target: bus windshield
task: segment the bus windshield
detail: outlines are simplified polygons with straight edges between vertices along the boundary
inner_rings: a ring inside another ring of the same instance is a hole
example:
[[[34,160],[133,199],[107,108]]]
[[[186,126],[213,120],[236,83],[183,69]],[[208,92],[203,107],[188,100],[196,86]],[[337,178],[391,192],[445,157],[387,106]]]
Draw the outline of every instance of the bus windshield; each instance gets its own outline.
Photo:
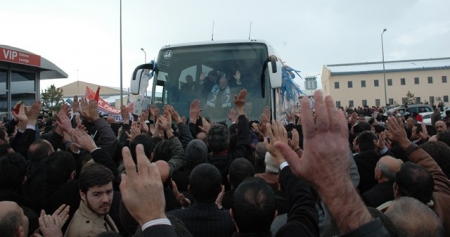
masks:
[[[190,104],[194,99],[200,99],[202,110],[202,116],[212,121],[225,121],[231,109],[235,107],[233,102],[234,96],[238,94],[241,89],[246,89],[248,93],[245,108],[246,115],[251,119],[258,119],[263,110],[264,106],[269,105],[271,99],[266,94],[270,93],[267,77],[266,61],[268,56],[267,47],[264,43],[233,43],[198,45],[167,48],[161,50],[158,57],[153,84],[152,100],[155,105],[161,108],[163,104],[170,104],[183,116],[188,116]]]

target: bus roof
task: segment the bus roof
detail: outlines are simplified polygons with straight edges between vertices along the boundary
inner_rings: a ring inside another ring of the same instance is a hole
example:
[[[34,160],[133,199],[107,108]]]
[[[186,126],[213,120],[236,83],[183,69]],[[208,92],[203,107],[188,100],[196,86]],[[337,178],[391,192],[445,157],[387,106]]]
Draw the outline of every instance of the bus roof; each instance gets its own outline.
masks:
[[[270,46],[267,42],[263,40],[252,39],[248,40],[249,39],[245,40],[228,40],[208,41],[203,41],[193,42],[183,43],[164,45],[166,46],[161,47],[161,49],[164,49],[178,47],[188,46],[207,45],[221,44],[234,43],[262,43],[267,45]]]

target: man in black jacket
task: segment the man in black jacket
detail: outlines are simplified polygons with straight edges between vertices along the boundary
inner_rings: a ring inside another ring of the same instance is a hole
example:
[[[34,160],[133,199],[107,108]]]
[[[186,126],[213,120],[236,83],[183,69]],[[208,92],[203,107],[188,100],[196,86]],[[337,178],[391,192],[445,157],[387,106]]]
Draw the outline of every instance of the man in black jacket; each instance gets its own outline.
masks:
[[[220,124],[212,126],[208,131],[206,140],[209,148],[212,152],[208,156],[208,162],[212,164],[218,168],[222,176],[222,182],[229,191],[229,185],[227,181],[227,176],[229,172],[229,167],[232,161],[237,158],[249,158],[251,153],[250,145],[250,131],[249,122],[245,116],[244,111],[245,100],[247,95],[247,90],[241,90],[238,96],[235,96],[234,102],[238,114],[237,139],[236,146],[234,150],[230,152],[229,147],[230,137],[228,129],[223,125]]]

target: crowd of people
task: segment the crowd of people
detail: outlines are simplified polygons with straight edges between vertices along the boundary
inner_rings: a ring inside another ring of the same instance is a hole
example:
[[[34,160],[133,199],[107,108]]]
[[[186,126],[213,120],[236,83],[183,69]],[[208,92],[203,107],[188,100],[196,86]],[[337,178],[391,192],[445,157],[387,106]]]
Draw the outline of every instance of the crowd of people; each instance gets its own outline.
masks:
[[[5,237],[22,236],[66,237],[103,236],[193,236],[197,237],[294,236],[416,236],[426,237],[450,236],[450,133],[445,122],[438,120],[431,126],[422,125],[411,115],[406,121],[403,117],[389,116],[383,125],[367,122],[355,112],[337,109],[330,95],[324,98],[320,90],[314,93],[314,111],[306,97],[301,100],[301,113],[288,113],[288,124],[283,125],[272,118],[268,106],[263,110],[259,121],[249,121],[244,108],[248,99],[246,90],[242,90],[230,100],[234,106],[228,115],[231,125],[210,122],[202,116],[201,101],[193,100],[188,114],[180,115],[170,104],[161,109],[152,107],[131,119],[126,107],[121,108],[122,122],[99,116],[97,102],[75,97],[71,107],[64,104],[54,118],[41,118],[41,102],[37,101],[30,106],[20,105],[19,109],[12,112],[14,118],[0,125],[0,235]],[[48,125],[41,130],[40,122]]]

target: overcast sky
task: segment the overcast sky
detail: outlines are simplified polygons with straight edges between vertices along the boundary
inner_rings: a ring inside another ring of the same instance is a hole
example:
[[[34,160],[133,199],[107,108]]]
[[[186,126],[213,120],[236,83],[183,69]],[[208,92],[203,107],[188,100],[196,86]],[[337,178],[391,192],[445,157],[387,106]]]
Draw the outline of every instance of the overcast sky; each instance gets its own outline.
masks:
[[[385,60],[412,59],[450,57],[450,0],[381,0],[375,1],[347,0],[334,1],[328,0],[302,1],[298,0],[280,1],[254,0],[164,0],[160,1],[140,0],[122,0],[123,42],[123,86],[128,89],[132,71],[136,66],[144,62],[144,53],[139,49],[144,48],[147,53],[147,60],[156,58],[159,50],[163,45],[195,41],[207,41],[211,39],[212,22],[215,21],[214,40],[248,39],[250,22],[252,22],[251,38],[269,41],[283,60],[292,67],[301,71],[302,76],[321,74],[323,64],[349,63],[375,61],[381,61],[381,35],[383,28],[387,29],[384,35]],[[110,86],[119,87],[120,80],[119,57],[119,0],[0,0],[0,44],[21,48],[42,56],[54,63],[70,75],[66,80],[45,80],[41,82],[41,90],[53,83],[60,86],[79,80]],[[303,81],[297,80],[303,89]]]

